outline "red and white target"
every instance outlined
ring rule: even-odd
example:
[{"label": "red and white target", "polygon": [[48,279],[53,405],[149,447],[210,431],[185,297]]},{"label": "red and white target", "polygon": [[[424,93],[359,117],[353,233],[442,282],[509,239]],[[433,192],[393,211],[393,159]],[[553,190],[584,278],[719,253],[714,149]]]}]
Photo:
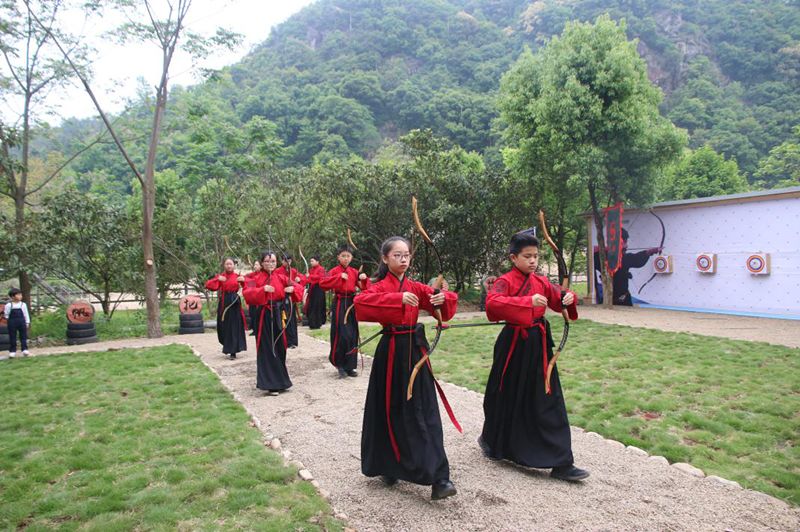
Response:
[{"label": "red and white target", "polygon": [[705,273],[715,273],[716,267],[716,255],[709,253],[703,253],[696,256],[696,268],[698,272]]},{"label": "red and white target", "polygon": [[672,273],[672,260],[671,256],[659,255],[655,257],[653,264],[654,272],[660,274],[667,274]]},{"label": "red and white target", "polygon": [[749,272],[754,275],[765,275],[769,274],[770,267],[769,254],[763,253],[757,253],[755,254],[751,254],[747,259],[746,266]]}]

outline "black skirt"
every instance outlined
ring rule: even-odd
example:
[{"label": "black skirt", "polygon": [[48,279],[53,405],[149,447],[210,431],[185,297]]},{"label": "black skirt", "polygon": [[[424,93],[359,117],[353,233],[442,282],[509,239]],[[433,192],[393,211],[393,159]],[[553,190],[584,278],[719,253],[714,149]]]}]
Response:
[{"label": "black skirt", "polygon": [[272,391],[286,390],[292,386],[286,365],[286,338],[282,331],[281,304],[263,305],[259,321],[259,328],[257,334],[257,389]]},{"label": "black skirt", "polygon": [[[555,366],[551,376],[551,395],[546,395],[541,328],[537,326],[517,331],[513,327],[505,326],[495,343],[494,360],[485,391],[484,404],[485,420],[482,433],[482,438],[490,450],[490,455],[499,459],[506,459],[524,466],[542,468],[571,465],[573,461],[570,427],[557,369]],[[549,361],[552,356],[553,342],[550,331],[549,323],[544,322],[546,330],[545,338]],[[515,347],[509,360],[508,353],[517,334]],[[507,366],[503,376],[503,367]]]},{"label": "black skirt", "polygon": [[[384,334],[375,351],[364,412],[361,446],[361,462],[363,474],[371,477],[383,475],[423,485],[430,485],[437,481],[449,479],[449,465],[443,443],[443,433],[434,380],[430,371],[425,366],[420,370],[414,383],[412,400],[406,400],[407,388],[412,369],[422,355],[420,346],[427,348],[424,338],[424,329],[418,324],[415,334]],[[395,346],[391,368],[391,381],[387,383],[390,354],[392,340]],[[387,387],[390,388],[389,421],[386,408]],[[393,436],[396,448],[392,443]],[[392,430],[390,435],[389,422]]]},{"label": "black skirt", "polygon": [[340,297],[334,295],[331,311],[332,318],[330,334],[330,341],[331,349],[329,355],[330,364],[347,371],[357,369],[358,354],[352,350],[358,345],[359,331],[354,309],[351,309],[353,302],[353,296]]},{"label": "black skirt", "polygon": [[238,293],[230,292],[224,292],[219,301],[217,316],[217,334],[219,343],[222,345],[222,352],[226,354],[234,354],[247,351],[245,328],[245,321],[240,299]]},{"label": "black skirt", "polygon": [[311,286],[308,296],[306,315],[308,319],[308,324],[311,329],[319,329],[326,321],[325,293],[319,285],[317,284]]}]

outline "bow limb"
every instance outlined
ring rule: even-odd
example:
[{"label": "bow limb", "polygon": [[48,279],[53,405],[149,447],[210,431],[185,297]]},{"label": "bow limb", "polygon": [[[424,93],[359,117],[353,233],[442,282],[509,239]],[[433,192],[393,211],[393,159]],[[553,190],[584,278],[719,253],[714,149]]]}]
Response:
[{"label": "bow limb", "polygon": [[[561,281],[560,285],[562,293],[569,289],[569,276],[567,267],[563,255],[551,237],[547,227],[543,210],[540,210],[538,214],[541,229],[546,241],[551,248],[556,258],[558,264]],[[551,375],[556,362],[562,351],[566,343],[569,333],[569,317],[566,309],[562,308],[563,326],[562,338],[556,351],[548,364],[545,380],[545,393],[551,394]]]},{"label": "bow limb", "polygon": [[300,245],[298,245],[298,251],[299,255],[303,261],[306,269],[306,275],[308,275],[310,270],[307,260],[302,251],[302,249]]},{"label": "bow limb", "polygon": [[[661,240],[659,245],[659,249],[663,249],[663,244],[664,246],[666,232],[665,230],[665,226],[662,219],[652,210],[654,209],[649,209],[648,212],[657,218],[661,226],[662,232]],[[657,274],[654,272],[648,280],[641,286],[637,292],[639,295],[646,285],[655,278]]]},{"label": "bow limb", "polygon": [[[444,277],[444,271],[441,257],[435,245],[427,232],[422,225],[418,210],[418,203],[416,197],[412,195],[412,216],[414,224],[418,232],[427,245],[430,245],[436,255],[439,268],[439,273],[432,286],[435,294],[439,293],[443,285]],[[411,400],[413,393],[413,387],[416,377],[420,370],[428,361],[430,356],[435,349],[440,339],[443,328],[443,321],[440,306],[434,306],[434,316],[437,320],[436,335],[428,350],[415,365],[411,373],[407,389],[407,400]],[[411,342],[408,347],[411,349]],[[409,343],[413,340],[409,338]]]}]

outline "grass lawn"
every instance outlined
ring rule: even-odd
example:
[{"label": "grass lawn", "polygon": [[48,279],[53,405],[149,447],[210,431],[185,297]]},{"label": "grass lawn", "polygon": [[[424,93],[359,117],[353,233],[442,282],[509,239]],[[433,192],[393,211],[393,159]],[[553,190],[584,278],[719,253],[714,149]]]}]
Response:
[{"label": "grass lawn", "polygon": [[331,509],[308,482],[297,481],[296,471],[283,465],[282,457],[264,447],[261,433],[250,425],[247,413],[224,389],[215,376],[185,346],[164,347],[103,353],[37,357],[0,363],[0,435],[0,529],[129,530],[202,530],[217,529],[300,530],[339,529],[341,525],[330,517]]},{"label": "grass lawn", "polygon": [[[670,462],[688,462],[711,474],[738,481],[743,485],[800,505],[800,350],[757,343],[579,321],[571,324],[569,341],[558,363],[571,424],[669,458]],[[483,393],[491,364],[494,341],[500,330],[497,326],[445,330],[433,358],[435,371],[442,379]],[[561,335],[562,317],[551,316],[554,338],[557,344]],[[368,338],[378,327],[361,327],[361,338]],[[329,331],[314,331],[316,337],[327,339]],[[374,353],[375,343],[365,346],[364,353]]]}]

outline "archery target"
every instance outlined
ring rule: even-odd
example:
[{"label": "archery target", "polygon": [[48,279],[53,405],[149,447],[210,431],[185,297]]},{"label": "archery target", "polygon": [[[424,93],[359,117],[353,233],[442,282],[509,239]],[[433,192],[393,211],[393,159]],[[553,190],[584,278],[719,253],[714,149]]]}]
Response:
[{"label": "archery target", "polygon": [[749,272],[754,275],[769,275],[769,254],[763,253],[755,253],[757,254],[752,254],[747,258],[746,265]]},{"label": "archery target", "polygon": [[672,260],[671,256],[657,255],[653,263],[654,272],[660,274],[665,274],[672,273]]},{"label": "archery target", "polygon": [[698,255],[697,255],[695,263],[697,271],[703,273],[715,273],[716,267],[716,255],[709,253],[703,253]]}]

